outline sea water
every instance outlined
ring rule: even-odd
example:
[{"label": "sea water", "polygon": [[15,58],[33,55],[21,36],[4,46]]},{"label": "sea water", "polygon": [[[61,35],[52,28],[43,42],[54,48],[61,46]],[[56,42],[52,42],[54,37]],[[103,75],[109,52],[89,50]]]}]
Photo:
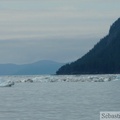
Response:
[{"label": "sea water", "polygon": [[[120,84],[119,75],[92,75],[70,76],[57,76],[48,75],[44,76],[1,76],[0,79],[1,82],[7,82],[11,81],[15,83],[13,86],[9,87],[0,87],[0,120],[99,120],[101,110],[102,111],[120,111]],[[32,80],[32,82],[30,81],[28,80]]]}]

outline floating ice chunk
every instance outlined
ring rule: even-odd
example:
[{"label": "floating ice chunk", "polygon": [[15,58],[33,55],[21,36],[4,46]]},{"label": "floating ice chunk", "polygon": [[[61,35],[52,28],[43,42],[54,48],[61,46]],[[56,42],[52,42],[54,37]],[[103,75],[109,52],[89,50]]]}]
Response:
[{"label": "floating ice chunk", "polygon": [[34,81],[32,79],[28,79],[23,82],[28,82],[32,83]]},{"label": "floating ice chunk", "polygon": [[14,85],[15,83],[11,81],[7,82],[4,82],[0,83],[0,87],[10,87]]}]

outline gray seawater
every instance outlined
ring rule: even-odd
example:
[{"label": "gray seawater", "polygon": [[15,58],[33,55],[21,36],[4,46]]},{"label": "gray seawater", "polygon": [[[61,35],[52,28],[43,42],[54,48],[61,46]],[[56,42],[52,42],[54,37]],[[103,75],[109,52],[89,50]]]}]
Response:
[{"label": "gray seawater", "polygon": [[14,86],[10,87],[0,87],[0,120],[99,120],[99,117],[100,111],[120,111],[120,80],[116,80],[118,81],[102,82],[46,82],[20,83],[16,83]]}]

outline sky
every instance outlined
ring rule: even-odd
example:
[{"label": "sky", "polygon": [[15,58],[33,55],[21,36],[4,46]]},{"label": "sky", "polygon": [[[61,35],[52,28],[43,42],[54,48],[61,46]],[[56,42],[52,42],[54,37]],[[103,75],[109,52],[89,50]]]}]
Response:
[{"label": "sky", "polygon": [[108,34],[111,24],[120,17],[120,0],[0,0],[0,63],[8,63],[23,64],[35,62],[41,60],[50,60],[67,63],[76,60],[81,57],[87,52],[102,38]]}]

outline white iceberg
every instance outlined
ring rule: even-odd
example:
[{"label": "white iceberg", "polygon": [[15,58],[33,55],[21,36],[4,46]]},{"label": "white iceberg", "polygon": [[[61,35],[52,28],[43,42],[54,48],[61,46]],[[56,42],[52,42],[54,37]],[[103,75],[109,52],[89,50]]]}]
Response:
[{"label": "white iceberg", "polygon": [[4,82],[0,83],[0,87],[10,87],[14,85],[15,83],[11,81],[7,81],[9,82]]}]

